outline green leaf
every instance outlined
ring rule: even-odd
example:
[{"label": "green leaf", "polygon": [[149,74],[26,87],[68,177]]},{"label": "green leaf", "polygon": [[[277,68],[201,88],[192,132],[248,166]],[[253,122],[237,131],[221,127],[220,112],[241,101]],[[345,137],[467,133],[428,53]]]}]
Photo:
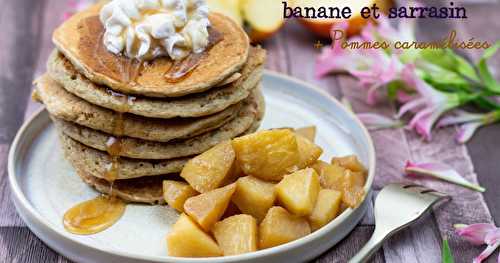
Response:
[{"label": "green leaf", "polygon": [[490,71],[487,63],[490,58],[497,52],[500,47],[500,42],[497,42],[492,46],[484,51],[483,55],[480,60],[477,66],[479,74],[487,90],[500,94],[500,85],[495,79]]},{"label": "green leaf", "polygon": [[500,109],[500,104],[497,103],[491,100],[487,97],[483,96],[480,96],[474,100],[473,103],[474,104],[484,110],[491,111]]},{"label": "green leaf", "polygon": [[440,67],[445,70],[450,71],[459,75],[460,76],[464,76],[469,79],[475,81],[479,81],[479,79],[474,68],[474,66],[465,59],[450,49],[424,49],[421,54],[424,60]]},{"label": "green leaf", "polygon": [[388,97],[390,101],[395,101],[397,98],[398,91],[405,88],[405,83],[399,80],[394,80],[396,81],[391,81],[391,82],[387,84],[387,97]]},{"label": "green leaf", "polygon": [[442,254],[442,263],[454,263],[454,259],[449,246],[448,241],[447,239],[443,239]]}]

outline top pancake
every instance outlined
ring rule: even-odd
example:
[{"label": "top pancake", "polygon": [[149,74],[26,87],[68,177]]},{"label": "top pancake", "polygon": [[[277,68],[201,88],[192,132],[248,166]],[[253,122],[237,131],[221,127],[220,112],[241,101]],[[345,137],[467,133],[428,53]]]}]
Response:
[{"label": "top pancake", "polygon": [[242,28],[226,16],[215,13],[209,14],[209,19],[213,28],[223,36],[223,40],[214,45],[201,60],[199,65],[186,77],[175,83],[169,82],[164,76],[174,62],[167,57],[157,58],[143,67],[137,67],[137,63],[131,59],[108,52],[102,42],[102,37],[104,30],[98,16],[102,4],[96,4],[90,8],[73,16],[56,29],[53,34],[53,41],[56,46],[71,62],[80,72],[93,82],[106,85],[116,91],[131,94],[153,97],[176,97],[208,90],[241,69],[247,59],[250,46],[248,37]]}]

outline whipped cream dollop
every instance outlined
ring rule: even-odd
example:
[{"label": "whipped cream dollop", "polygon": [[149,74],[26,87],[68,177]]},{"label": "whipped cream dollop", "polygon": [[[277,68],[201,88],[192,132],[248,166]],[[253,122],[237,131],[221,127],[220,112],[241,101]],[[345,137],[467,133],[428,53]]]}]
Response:
[{"label": "whipped cream dollop", "polygon": [[202,53],[209,44],[209,37],[208,28],[210,24],[208,17],[208,6],[205,0],[113,0],[102,7],[100,14],[100,20],[104,26],[105,30],[103,37],[103,41],[107,50],[115,54],[123,54],[128,57],[144,61],[153,59],[160,56],[168,56],[175,61],[185,58],[191,53]]}]

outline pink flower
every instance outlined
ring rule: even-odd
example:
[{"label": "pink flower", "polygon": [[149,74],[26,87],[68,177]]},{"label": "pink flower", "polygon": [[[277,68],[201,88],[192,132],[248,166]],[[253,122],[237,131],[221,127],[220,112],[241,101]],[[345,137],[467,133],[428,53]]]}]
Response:
[{"label": "pink flower", "polygon": [[403,127],[404,123],[399,120],[395,119],[389,118],[385,116],[374,113],[358,113],[357,115],[358,117],[365,125],[369,130],[376,130],[394,128]]},{"label": "pink flower", "polygon": [[456,137],[457,142],[461,143],[465,143],[469,141],[477,130],[481,127],[487,125],[500,121],[500,110],[495,111],[488,113],[471,113],[461,110],[455,110],[455,114],[446,116],[440,120],[437,126],[439,127],[443,127],[460,124]]},{"label": "pink flower", "polygon": [[407,161],[405,167],[405,173],[409,175],[418,175],[429,176],[458,185],[477,191],[482,192],[486,190],[479,185],[472,183],[468,181],[455,170],[451,167],[445,164],[441,163],[414,163],[410,161]]},{"label": "pink flower", "polygon": [[[400,73],[404,67],[396,54],[389,54],[383,49],[358,49],[342,48],[342,42],[337,39],[332,47],[325,47],[316,62],[316,76],[319,78],[331,73],[346,72],[357,78],[360,82],[362,86],[368,89],[367,103],[372,104],[376,103],[376,94],[377,90],[392,81],[399,78]],[[365,32],[361,34],[361,37],[354,37],[349,40],[353,42],[373,41],[373,34]],[[332,32],[338,29],[346,29],[347,23],[338,23],[332,28]]]},{"label": "pink flower", "polygon": [[[477,224],[467,225],[459,224],[455,225],[456,231],[458,235],[463,237],[473,244],[478,245],[486,244],[487,246],[485,250],[477,257],[473,259],[473,263],[481,263],[485,259],[489,257],[500,245],[500,229],[492,224],[481,223]],[[500,255],[497,261],[500,263]]]},{"label": "pink flower", "polygon": [[409,127],[415,130],[427,140],[431,140],[431,130],[438,119],[445,113],[450,110],[462,105],[470,100],[471,96],[460,93],[447,93],[439,91],[435,89],[423,80],[418,77],[416,72],[414,66],[408,66],[403,71],[403,79],[407,85],[414,88],[419,96],[415,96],[401,107],[398,113],[398,118],[401,117],[408,112],[414,112],[415,114],[410,122]]}]

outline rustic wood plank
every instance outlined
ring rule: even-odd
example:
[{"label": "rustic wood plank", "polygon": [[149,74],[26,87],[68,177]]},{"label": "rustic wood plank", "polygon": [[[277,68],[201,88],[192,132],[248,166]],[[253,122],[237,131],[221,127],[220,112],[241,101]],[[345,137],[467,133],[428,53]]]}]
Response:
[{"label": "rustic wood plank", "polygon": [[[498,142],[498,134],[500,134],[500,124],[495,125],[480,129],[470,142],[467,145],[473,161],[476,171],[479,175],[479,182],[489,189],[484,193],[484,197],[496,223],[500,225],[500,202],[498,202],[498,191],[493,190],[490,186],[500,185],[500,177],[497,172],[500,171],[500,162],[498,162],[498,156],[500,156],[500,148]],[[500,0],[496,4],[480,5],[468,5],[467,7],[470,13],[474,15],[477,19],[471,19],[465,23],[457,23],[457,28],[458,34],[461,38],[474,37],[478,39],[489,41],[492,43],[498,40],[498,32],[500,29],[500,22],[497,18],[496,12],[500,9]],[[493,74],[500,80],[500,54],[496,54],[488,63],[493,70]],[[482,50],[472,50],[468,53],[473,61],[477,61],[482,54]],[[478,19],[479,15],[482,19]]]},{"label": "rustic wood plank", "polygon": [[46,246],[33,234],[25,227],[0,227],[0,257],[3,262],[45,262],[49,263],[54,262],[58,262],[59,255],[55,252]]},{"label": "rustic wood plank", "polygon": [[367,210],[363,218],[359,224],[359,225],[366,226],[371,226],[375,225],[374,210],[374,201],[379,191],[375,190],[373,190],[372,196],[368,205]]},{"label": "rustic wood plank", "polygon": [[267,55],[266,68],[274,71],[286,74],[290,73],[289,72],[289,56],[285,47],[286,45],[286,37],[283,31],[281,31],[274,36],[274,37],[269,39],[262,43],[263,47],[267,50]]},{"label": "rustic wood plank", "polygon": [[7,158],[9,147],[9,145],[5,144],[0,144],[0,211],[3,211],[0,215],[0,227],[9,226],[24,226],[25,224],[17,214],[16,210],[12,202],[11,197],[11,193],[7,173]]},{"label": "rustic wood plank", "polygon": [[[39,54],[35,66],[33,77],[34,79],[46,72],[46,63],[51,51],[55,48],[51,40],[53,30],[64,20],[62,20],[64,12],[69,11],[69,5],[67,0],[46,0],[45,10],[49,10],[49,14],[44,15],[41,28],[39,29],[42,31],[41,36],[41,40],[39,44]],[[34,102],[30,99],[27,104],[25,113],[24,118],[27,119],[36,111],[42,106],[42,104]]]},{"label": "rustic wood plank", "polygon": [[410,263],[437,262],[441,262],[441,255],[440,246],[441,238],[435,221],[432,214],[430,212],[429,214],[420,219],[414,224],[390,238],[384,243],[384,255],[387,262],[401,262]]},{"label": "rustic wood plank", "polygon": [[58,258],[56,262],[59,263],[71,263],[74,262],[61,255],[58,255]]},{"label": "rustic wood plank", "polygon": [[[369,239],[373,231],[374,227],[372,226],[357,226],[354,231],[338,244],[329,251],[321,256],[315,261],[318,263],[344,263],[354,256]],[[383,251],[379,250],[374,256],[372,260],[370,261],[375,263],[384,262]]]},{"label": "rustic wood plank", "polygon": [[34,70],[33,66],[38,56],[38,47],[42,33],[40,29],[43,16],[44,1],[14,0],[10,1],[3,1],[0,16],[0,40],[0,80],[0,112],[0,143],[6,143],[10,141],[21,124],[23,119],[25,106],[28,99],[31,85],[31,80]]}]

